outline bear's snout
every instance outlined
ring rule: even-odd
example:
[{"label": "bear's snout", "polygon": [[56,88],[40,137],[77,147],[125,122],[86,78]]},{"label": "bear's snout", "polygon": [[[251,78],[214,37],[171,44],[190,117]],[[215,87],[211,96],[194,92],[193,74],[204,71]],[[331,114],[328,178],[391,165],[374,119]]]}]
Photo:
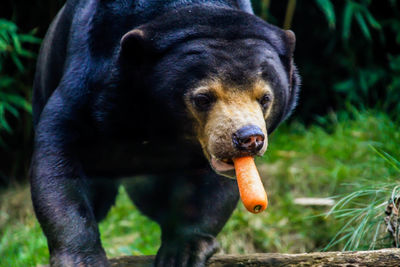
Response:
[{"label": "bear's snout", "polygon": [[258,126],[254,125],[248,125],[241,128],[232,135],[232,141],[234,145],[235,148],[241,151],[246,152],[250,154],[255,154],[260,151],[263,147],[264,145],[264,141],[265,137],[263,132],[262,131]]}]

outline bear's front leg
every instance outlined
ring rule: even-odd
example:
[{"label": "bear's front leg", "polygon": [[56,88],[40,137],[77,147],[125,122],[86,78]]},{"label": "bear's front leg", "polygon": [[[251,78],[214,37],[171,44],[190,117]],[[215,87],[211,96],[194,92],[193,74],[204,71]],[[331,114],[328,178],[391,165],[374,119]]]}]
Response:
[{"label": "bear's front leg", "polygon": [[[156,259],[155,266],[189,266],[196,267],[205,266],[207,261],[218,249],[218,244],[215,237],[220,231],[230,216],[236,206],[239,196],[236,181],[222,177],[209,170],[207,174],[203,176],[194,175],[194,176],[177,177],[169,178],[172,185],[168,190],[168,211],[164,210],[164,214],[168,214],[160,220],[162,232],[162,244],[157,254]],[[164,188],[164,193],[168,188]]]},{"label": "bear's front leg", "polygon": [[71,116],[56,92],[42,113],[41,118],[35,133],[35,144],[31,168],[31,189],[33,205],[36,215],[47,238],[50,254],[50,263],[51,267],[72,266],[89,266],[98,267],[109,266],[105,253],[101,245],[97,223],[86,192],[90,189],[86,185],[84,174],[74,151],[74,146],[79,136],[75,123],[70,120]]}]

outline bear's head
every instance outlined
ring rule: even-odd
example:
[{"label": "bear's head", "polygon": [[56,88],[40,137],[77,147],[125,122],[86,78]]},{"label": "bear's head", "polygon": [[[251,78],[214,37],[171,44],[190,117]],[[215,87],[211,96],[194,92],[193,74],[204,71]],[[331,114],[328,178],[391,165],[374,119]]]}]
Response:
[{"label": "bear's head", "polygon": [[163,110],[177,116],[187,116],[186,122],[194,131],[194,135],[202,147],[204,154],[216,172],[229,177],[234,177],[232,158],[244,156],[261,156],[267,150],[268,136],[291,112],[295,106],[299,84],[299,78],[292,58],[295,42],[295,37],[292,31],[285,31],[268,24],[255,16],[239,11],[222,8],[192,7],[176,10],[164,15],[125,34],[121,41],[120,57],[125,62],[136,62],[136,73],[143,73],[143,77],[153,93],[165,100]]}]

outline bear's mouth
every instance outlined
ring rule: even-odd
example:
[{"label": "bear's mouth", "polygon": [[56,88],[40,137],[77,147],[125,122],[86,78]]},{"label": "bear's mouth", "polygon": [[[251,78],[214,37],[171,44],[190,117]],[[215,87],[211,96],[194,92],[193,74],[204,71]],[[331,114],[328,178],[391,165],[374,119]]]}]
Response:
[{"label": "bear's mouth", "polygon": [[211,158],[211,165],[214,170],[219,174],[229,178],[233,178],[234,180],[235,176],[234,165],[232,159],[220,159],[212,155]]}]

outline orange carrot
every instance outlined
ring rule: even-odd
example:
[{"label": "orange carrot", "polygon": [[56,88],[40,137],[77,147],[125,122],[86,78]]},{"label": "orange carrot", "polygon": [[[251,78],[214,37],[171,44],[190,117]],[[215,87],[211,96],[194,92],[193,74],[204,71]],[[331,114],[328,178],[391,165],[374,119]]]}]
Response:
[{"label": "orange carrot", "polygon": [[267,208],[268,202],[267,195],[265,191],[258,172],[252,156],[247,157],[235,158],[233,160],[234,163],[239,190],[242,201],[247,210],[253,213],[257,213],[261,212]]}]

